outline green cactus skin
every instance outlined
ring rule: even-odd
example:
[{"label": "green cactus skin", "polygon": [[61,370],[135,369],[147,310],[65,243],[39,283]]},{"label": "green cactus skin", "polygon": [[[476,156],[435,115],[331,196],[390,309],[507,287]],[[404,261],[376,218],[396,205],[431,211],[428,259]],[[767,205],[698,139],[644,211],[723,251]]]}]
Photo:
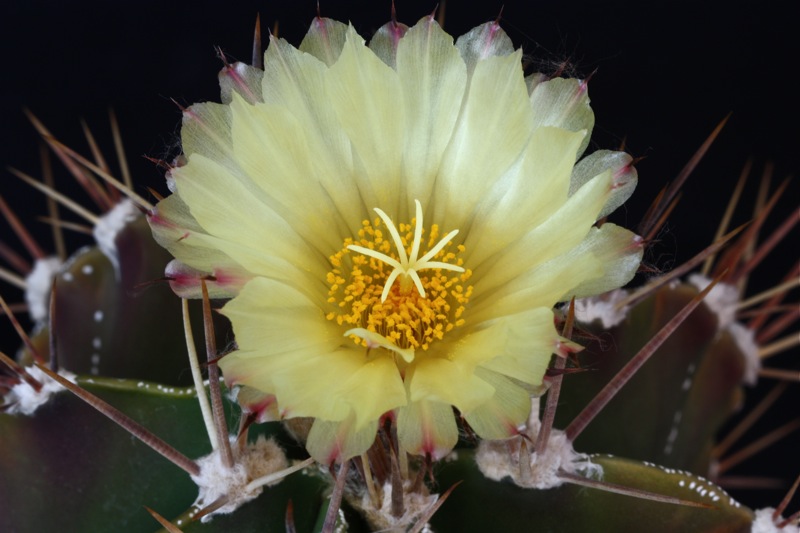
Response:
[{"label": "green cactus skin", "polygon": [[605,456],[593,456],[592,461],[604,468],[603,481],[651,491],[701,503],[712,504],[714,508],[683,507],[672,504],[650,501],[569,484],[548,490],[522,489],[507,480],[500,482],[486,480],[477,468],[471,451],[464,450],[457,452],[457,459],[440,463],[436,478],[442,491],[458,481],[463,481],[433,518],[432,525],[435,531],[456,531],[464,533],[494,531],[570,532],[595,531],[671,533],[678,531],[727,532],[749,532],[753,515],[749,509],[732,504],[730,497],[707,481],[690,474],[638,462]]},{"label": "green cactus skin", "polygon": [[[716,433],[740,403],[745,363],[744,357],[728,334],[717,335],[717,318],[705,305],[700,305],[575,441],[576,448],[594,453],[607,453],[707,475],[710,470],[710,453]],[[584,344],[588,347],[581,355],[581,363],[588,371],[568,375],[564,379],[555,425],[564,428],[621,367],[671,318],[699,292],[694,287],[682,284],[672,287],[664,287],[631,309],[626,321],[607,331],[594,324],[584,326],[598,339]]]},{"label": "green cactus skin", "polygon": [[[187,474],[68,392],[60,392],[31,417],[0,415],[0,500],[4,504],[0,516],[0,531],[110,532],[114,531],[145,532],[157,529],[157,524],[142,506],[148,506],[168,518],[181,515],[197,497],[197,489]],[[140,381],[83,378],[78,381],[81,386],[118,408],[188,456],[196,458],[211,452],[193,388],[177,388]],[[292,500],[298,532],[311,531],[322,502],[327,482],[311,470],[309,474],[298,474],[264,491],[261,496],[232,515],[216,517],[209,524],[198,524],[198,531],[247,531],[282,531],[287,502]],[[280,424],[265,424],[251,434],[273,435],[280,432]]]},{"label": "green cactus skin", "polygon": [[[171,258],[168,253],[154,242],[144,217],[138,216],[117,234],[115,242],[119,257],[119,276],[107,257],[96,246],[80,250],[56,278],[56,296],[52,320],[55,336],[59,365],[75,373],[154,381],[168,385],[184,386],[192,383],[188,367],[179,300],[174,295],[166,282],[159,281],[163,276],[164,267]],[[202,339],[202,315],[199,302],[192,302],[195,338]],[[218,335],[222,340],[228,336],[229,327],[225,318],[219,315],[214,319]]]}]

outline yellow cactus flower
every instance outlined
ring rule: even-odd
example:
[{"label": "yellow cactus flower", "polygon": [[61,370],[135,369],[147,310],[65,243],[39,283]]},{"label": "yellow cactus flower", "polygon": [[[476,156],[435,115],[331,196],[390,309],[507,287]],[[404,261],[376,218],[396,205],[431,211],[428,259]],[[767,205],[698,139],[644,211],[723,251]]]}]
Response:
[{"label": "yellow cactus flower", "polygon": [[487,23],[454,40],[428,16],[411,28],[392,22],[380,29],[368,46],[352,27],[318,17],[298,49],[273,37],[264,58],[264,71],[238,64],[222,72],[223,104],[200,103],[185,110],[182,140],[186,163],[169,172],[170,195],[149,216],[156,239],[176,256],[167,272],[177,293],[196,298],[198,277],[207,275],[212,297],[234,297],[221,310],[232,322],[238,348],[219,362],[227,381],[274,395],[279,416],[314,418],[306,446],[314,458],[327,463],[361,454],[373,443],[380,420],[392,418],[403,450],[438,458],[455,446],[458,433],[453,407],[481,438],[496,439],[514,435],[530,413],[530,394],[538,390],[552,354],[565,346],[555,329],[552,308],[557,302],[607,291],[630,281],[642,256],[639,237],[613,224],[595,224],[627,198],[637,181],[629,155],[602,150],[580,160],[594,122],[584,81],[524,76],[520,54],[496,23]]}]

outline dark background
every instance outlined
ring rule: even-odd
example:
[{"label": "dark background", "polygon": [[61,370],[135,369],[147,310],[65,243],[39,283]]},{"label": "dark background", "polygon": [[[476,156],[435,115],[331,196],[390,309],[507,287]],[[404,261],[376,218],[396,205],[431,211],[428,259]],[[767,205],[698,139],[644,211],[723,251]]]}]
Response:
[{"label": "dark background", "polygon": [[[657,191],[673,178],[717,123],[732,112],[730,121],[685,188],[684,198],[646,260],[664,270],[694,255],[710,242],[740,169],[750,156],[759,174],[767,161],[774,163],[776,182],[797,171],[796,153],[800,142],[796,74],[799,48],[788,2],[696,2],[678,1],[540,2],[501,0],[472,3],[452,1],[447,4],[445,30],[456,36],[502,13],[502,25],[539,71],[552,72],[566,60],[569,72],[582,77],[594,72],[589,90],[596,116],[593,148],[616,148],[624,141],[628,152],[644,159],[637,165],[641,182],[632,200],[616,215],[619,222],[634,226]],[[230,58],[249,62],[255,14],[260,11],[264,30],[280,22],[279,34],[298,45],[316,11],[316,0],[290,2],[197,0],[169,2],[163,1],[56,2],[36,1],[5,3],[0,8],[0,48],[4,62],[0,96],[0,163],[38,176],[37,137],[21,111],[24,106],[31,110],[65,143],[87,154],[78,119],[85,119],[109,155],[107,110],[112,107],[118,115],[138,193],[147,194],[147,185],[166,193],[161,171],[141,156],[169,159],[176,151],[181,113],[171,99],[183,104],[218,99],[216,76],[221,64],[213,47],[219,46]],[[390,1],[337,2],[322,1],[322,15],[351,22],[367,37],[390,17]],[[3,170],[0,191],[50,248],[47,228],[34,218],[45,212],[44,200]],[[739,473],[761,473],[787,478],[800,473],[795,436]],[[796,229],[751,284],[756,289],[773,285],[798,258]],[[434,1],[397,0],[398,20],[410,24],[434,9]],[[798,203],[800,188],[794,179],[766,228],[775,227]],[[779,492],[749,494],[743,501],[755,506],[778,503]],[[757,187],[752,179],[736,219],[746,222]],[[788,400],[775,415],[782,423],[797,413],[798,401]],[[4,223],[0,222],[0,240],[20,248]],[[56,177],[60,190],[74,190],[65,172],[59,170]],[[797,349],[783,366],[797,368]],[[3,286],[3,294],[12,301],[20,296]],[[3,351],[10,351],[14,341],[3,341]]]}]

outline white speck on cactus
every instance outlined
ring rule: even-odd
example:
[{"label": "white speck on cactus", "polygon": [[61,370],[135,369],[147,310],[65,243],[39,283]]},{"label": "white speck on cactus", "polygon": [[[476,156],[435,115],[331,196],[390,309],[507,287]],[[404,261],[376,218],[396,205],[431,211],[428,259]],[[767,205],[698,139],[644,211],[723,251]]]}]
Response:
[{"label": "white speck on cactus", "polygon": [[[235,464],[230,469],[224,465],[219,449],[196,461],[200,469],[200,474],[191,478],[200,490],[194,506],[202,508],[211,504],[222,497],[227,497],[227,503],[218,509],[202,518],[201,522],[208,522],[214,514],[229,514],[245,503],[254,499],[260,495],[263,489],[263,485],[252,486],[251,482],[257,479],[287,468],[287,460],[284,453],[274,440],[260,436],[255,442],[249,443],[243,451],[236,456]],[[235,436],[230,439],[235,444]]]},{"label": "white speck on cactus", "polygon": [[[755,511],[755,518],[752,524],[751,533],[800,533],[800,527],[789,524],[780,529],[777,526],[772,517],[775,510],[772,508],[766,508]],[[782,517],[778,519],[778,524],[783,519]]]},{"label": "white speck on cactus", "polygon": [[693,492],[700,496],[708,499],[712,502],[719,502],[724,497],[728,499],[728,506],[737,508],[741,508],[741,504],[728,495],[722,488],[709,481],[703,477],[683,470],[670,468],[644,461],[643,464],[649,467],[658,469],[667,474],[678,478],[677,486]]},{"label": "white speck on cactus", "polygon": [[[527,437],[519,436],[500,441],[482,440],[476,455],[476,462],[485,477],[498,481],[509,476],[519,487],[542,489],[548,489],[560,486],[565,481],[557,474],[561,471],[573,474],[579,472],[588,477],[598,479],[602,478],[603,472],[602,467],[591,462],[588,455],[576,452],[563,431],[552,429],[545,449],[542,454],[537,454],[533,449],[533,444],[529,444],[531,450],[526,454],[522,442],[535,443],[540,427],[540,422],[538,418],[539,406],[539,398],[533,398],[531,414],[524,432]],[[530,468],[520,467],[523,461],[529,461]],[[514,454],[510,449],[517,450]]]},{"label": "white speck on cactus", "polygon": [[49,313],[50,297],[52,285],[52,280],[62,266],[61,260],[55,256],[42,259],[36,259],[32,270],[25,280],[26,285],[25,298],[29,311],[30,316],[37,324],[47,320]]},{"label": "white speck on cactus", "polygon": [[[717,315],[719,331],[727,331],[733,338],[737,346],[745,358],[744,382],[751,385],[755,384],[761,365],[761,360],[758,354],[758,347],[755,341],[754,332],[736,321],[735,316],[740,299],[736,287],[723,283],[718,283],[705,298],[704,303]],[[712,280],[700,274],[691,274],[687,280],[701,292]]]},{"label": "white speck on cactus", "polygon": [[118,253],[115,242],[117,235],[123,228],[137,217],[139,213],[134,203],[128,199],[123,199],[107,213],[102,216],[94,228],[93,234],[99,248],[112,264],[114,268],[117,279],[119,276],[119,264]]},{"label": "white speck on cactus", "polygon": [[618,289],[599,295],[575,300],[575,316],[578,321],[587,324],[599,320],[604,328],[608,329],[619,324],[627,317],[629,306],[625,306],[617,308],[618,303],[628,296],[628,292],[622,289]]},{"label": "white speck on cactus", "polygon": [[[20,414],[28,416],[33,415],[38,408],[48,402],[51,396],[66,389],[36,366],[30,366],[25,369],[32,377],[42,384],[42,388],[38,391],[25,381],[13,386],[9,392],[4,396],[3,403],[11,406],[7,412],[12,415],[16,414]],[[74,383],[76,378],[75,374],[69,372],[65,370],[60,370],[59,375]]]}]

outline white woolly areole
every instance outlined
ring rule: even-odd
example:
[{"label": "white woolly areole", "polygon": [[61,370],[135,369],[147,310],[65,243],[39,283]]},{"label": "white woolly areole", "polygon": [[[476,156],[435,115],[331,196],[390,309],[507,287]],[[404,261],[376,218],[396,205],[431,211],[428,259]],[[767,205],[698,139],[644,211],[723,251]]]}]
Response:
[{"label": "white woolly areole", "polygon": [[621,323],[628,315],[629,306],[624,306],[618,309],[616,305],[628,296],[628,291],[621,289],[617,289],[601,295],[578,299],[575,300],[575,318],[580,322],[587,324],[599,320],[605,329],[609,329]]},{"label": "white woolly areole", "polygon": [[[200,469],[200,475],[190,477],[199,488],[199,494],[193,505],[202,509],[223,497],[227,497],[227,504],[204,516],[200,521],[208,522],[214,514],[230,514],[242,505],[258,497],[263,490],[263,485],[249,487],[250,482],[267,475],[283,470],[287,467],[287,460],[283,451],[273,440],[259,436],[255,442],[247,444],[246,448],[235,457],[235,464],[229,469],[224,464],[219,449],[196,461]],[[236,437],[231,437],[233,443]]]},{"label": "white woolly areole", "polygon": [[[766,508],[755,511],[755,518],[752,524],[751,533],[800,533],[800,528],[797,526],[789,524],[780,529],[779,530],[776,524],[771,517],[775,510],[772,508]],[[784,519],[781,517],[776,521],[779,523]]]},{"label": "white woolly areole", "polygon": [[139,212],[134,203],[128,199],[123,199],[107,213],[102,216],[94,228],[93,234],[99,248],[112,264],[116,274],[119,278],[119,265],[118,252],[116,247],[115,240],[119,232],[127,225],[139,216]]},{"label": "white woolly areole", "polygon": [[546,447],[542,454],[538,454],[533,450],[540,427],[538,417],[539,400],[535,397],[532,401],[531,417],[524,432],[525,436],[519,436],[504,440],[482,440],[475,458],[481,471],[487,478],[497,481],[510,477],[516,485],[526,488],[547,489],[558,487],[565,482],[557,475],[561,471],[573,474],[580,472],[585,476],[600,479],[603,474],[602,467],[591,462],[588,455],[576,452],[563,431],[552,429]]},{"label": "white woolly areole", "polygon": [[[724,330],[735,321],[735,316],[737,309],[737,305],[740,301],[738,291],[735,286],[720,282],[707,294],[703,301],[716,315],[718,320],[718,330]],[[688,282],[700,291],[704,290],[711,282],[711,279],[701,274],[695,273],[688,276]]]},{"label": "white woolly areole", "polygon": [[[42,405],[48,402],[51,396],[61,391],[66,390],[63,386],[51,378],[38,367],[34,366],[24,368],[28,374],[42,384],[42,388],[38,391],[25,381],[13,386],[9,392],[4,396],[4,403],[11,406],[7,412],[12,415],[19,414],[30,416]],[[58,374],[71,382],[75,383],[76,375],[65,370],[60,370]]]},{"label": "white woolly areole", "polygon": [[36,259],[32,270],[25,279],[26,286],[25,293],[25,298],[28,308],[30,317],[37,323],[47,320],[49,313],[50,297],[52,286],[52,280],[58,272],[62,265],[62,261],[57,257],[50,257],[42,259]]},{"label": "white woolly areole", "polygon": [[737,346],[745,357],[745,367],[743,379],[746,384],[755,385],[757,381],[759,371],[761,367],[761,359],[759,356],[759,349],[755,339],[755,332],[748,328],[737,322],[734,322],[726,328],[733,338]]},{"label": "white woolly areole", "polygon": [[168,189],[172,194],[175,194],[177,190],[175,179],[172,175],[171,171],[167,171],[165,176]]},{"label": "white woolly areole", "polygon": [[[740,299],[737,289],[733,286],[723,283],[719,283],[708,293],[703,301],[718,318],[718,331],[727,331],[733,338],[738,348],[745,358],[745,369],[743,379],[745,383],[752,385],[756,383],[758,372],[761,367],[761,360],[758,354],[758,347],[755,340],[755,333],[735,320],[735,316]],[[711,283],[711,279],[700,274],[691,274],[688,279],[689,283],[701,291]]]},{"label": "white woolly areole", "polygon": [[392,485],[387,482],[382,488],[382,496],[379,508],[375,508],[369,494],[365,493],[362,497],[360,506],[364,513],[367,520],[374,530],[390,532],[405,532],[409,526],[415,523],[416,519],[435,504],[439,498],[439,494],[425,494],[417,492],[409,492],[412,482],[405,480],[403,486],[404,491],[403,498],[405,512],[401,517],[395,517],[392,513]]}]

